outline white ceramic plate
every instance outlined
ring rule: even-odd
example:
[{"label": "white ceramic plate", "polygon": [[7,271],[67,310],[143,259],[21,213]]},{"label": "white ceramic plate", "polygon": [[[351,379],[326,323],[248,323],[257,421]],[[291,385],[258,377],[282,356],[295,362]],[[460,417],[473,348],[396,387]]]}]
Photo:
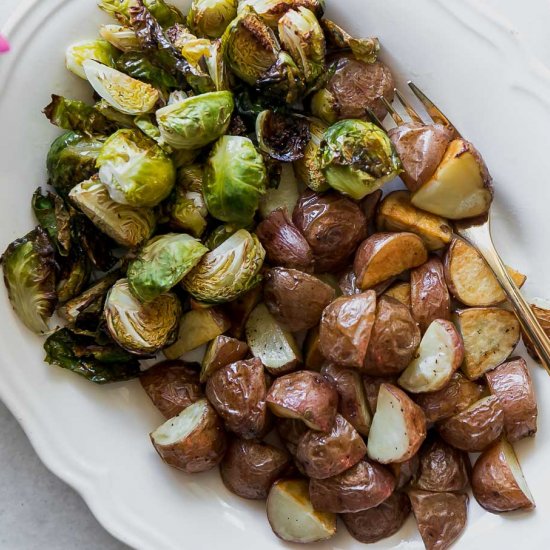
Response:
[{"label": "white ceramic plate", "polygon": [[[356,34],[377,34],[382,40],[384,55],[402,83],[410,77],[435,98],[463,133],[478,145],[495,177],[494,234],[505,261],[527,274],[526,295],[550,297],[549,189],[550,157],[546,124],[550,121],[550,46],[543,21],[550,21],[550,6],[546,0],[530,0],[528,11],[511,0],[328,0],[329,14]],[[163,421],[136,382],[99,388],[72,374],[43,364],[42,340],[28,333],[15,317],[2,288],[0,292],[0,395],[17,417],[47,466],[81,493],[96,516],[111,533],[135,548],[153,550],[260,548],[264,550],[288,547],[272,535],[264,513],[264,504],[240,500],[223,487],[216,472],[189,477],[162,464],[149,442],[148,433]],[[40,113],[52,93],[86,98],[91,96],[81,81],[64,70],[64,49],[71,42],[94,36],[99,23],[107,20],[91,0],[35,0],[21,7],[5,30],[13,44],[12,54],[0,58],[0,249],[32,228],[29,200],[36,186],[45,184],[45,157],[49,144],[58,133]],[[470,503],[468,528],[456,547],[468,549],[544,548],[548,547],[550,426],[550,379],[532,363],[540,406],[538,438],[517,444],[520,459],[539,508],[533,513],[498,516],[483,512],[474,501]],[[422,548],[412,518],[399,534],[379,544],[375,548]],[[360,548],[341,525],[336,538],[315,548],[328,550]],[[172,0],[184,7],[187,0]]]}]

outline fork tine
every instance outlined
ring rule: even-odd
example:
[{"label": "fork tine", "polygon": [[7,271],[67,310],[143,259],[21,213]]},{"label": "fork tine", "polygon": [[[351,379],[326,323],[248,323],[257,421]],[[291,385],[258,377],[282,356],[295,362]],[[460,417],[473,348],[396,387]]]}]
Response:
[{"label": "fork tine", "polygon": [[405,122],[401,116],[399,114],[394,108],[392,104],[383,96],[382,95],[379,99],[383,102],[388,111],[395,122],[398,126],[403,125]]},{"label": "fork tine", "polygon": [[433,121],[449,128],[454,131],[458,135],[460,135],[457,129],[451,122],[435,104],[411,81],[409,81],[408,84],[410,88],[415,95],[423,105]]},{"label": "fork tine", "polygon": [[394,91],[399,101],[405,109],[413,121],[421,124],[425,124],[420,116],[414,109],[400,91],[395,87]]},{"label": "fork tine", "polygon": [[385,129],[381,121],[371,109],[367,107],[366,110],[369,120],[376,125],[382,129],[385,130]]}]

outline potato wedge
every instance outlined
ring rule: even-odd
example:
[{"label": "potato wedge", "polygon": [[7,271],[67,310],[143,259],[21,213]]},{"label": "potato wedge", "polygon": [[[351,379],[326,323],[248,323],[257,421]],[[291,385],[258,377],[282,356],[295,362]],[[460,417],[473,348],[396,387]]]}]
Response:
[{"label": "potato wedge", "polygon": [[418,450],[426,437],[426,425],[424,413],[404,392],[395,386],[383,383],[380,387],[376,411],[373,418],[368,441],[368,456],[372,459],[383,464],[406,461],[412,457]]},{"label": "potato wedge", "polygon": [[303,349],[304,365],[307,370],[320,371],[326,360],[320,349],[319,326],[317,326],[309,330],[304,343]]},{"label": "potato wedge", "polygon": [[357,276],[357,285],[364,290],[369,289],[407,270],[421,265],[427,261],[428,257],[426,248],[422,240],[417,235],[407,232],[400,233],[376,233],[361,243],[356,253],[354,263],[354,269]]},{"label": "potato wedge", "polygon": [[314,511],[309,496],[309,488],[307,480],[299,479],[287,479],[278,481],[271,487],[267,500],[267,517],[273,531],[278,537],[287,542],[304,543],[317,542],[331,538],[336,532],[337,527],[335,514]]},{"label": "potato wedge", "polygon": [[250,315],[246,324],[246,339],[251,352],[256,357],[260,359],[270,374],[277,376],[293,371],[302,361],[301,352],[293,335],[282,327],[273,317],[264,303],[257,305]]},{"label": "potato wedge", "polygon": [[336,297],[335,289],[314,276],[294,269],[280,268],[272,268],[265,273],[264,292],[264,302],[272,315],[283,327],[292,332],[297,332],[310,329],[319,324],[323,311]]},{"label": "potato wedge", "polygon": [[413,205],[428,212],[453,220],[475,217],[486,213],[489,209],[493,199],[492,180],[481,156],[472,144],[462,139],[456,139],[451,142],[438,168],[431,178],[414,193],[411,199]]},{"label": "potato wedge", "polygon": [[375,543],[386,538],[390,537],[399,531],[405,522],[411,511],[410,501],[408,497],[405,493],[395,492],[387,499],[376,507],[366,510],[354,513],[346,513],[341,516],[351,536],[360,542],[367,544],[371,543]]},{"label": "potato wedge", "polygon": [[[550,337],[550,303],[545,300],[538,300],[538,304],[531,304],[531,308],[542,328],[548,337]],[[540,359],[529,337],[522,331],[522,339],[529,354],[536,362],[540,363]]]},{"label": "potato wedge", "polygon": [[487,510],[494,513],[514,511],[520,509],[532,510],[535,506],[535,502],[522,471],[515,452],[511,444],[504,439],[500,439],[480,455],[474,465],[471,480],[473,494],[479,504]]},{"label": "potato wedge", "polygon": [[338,400],[338,395],[334,386],[319,373],[310,371],[299,371],[276,379],[269,389],[266,400],[269,407],[276,416],[303,420],[309,428],[326,432],[332,428],[336,415]]},{"label": "potato wedge", "polygon": [[212,374],[208,380],[206,387],[206,396],[225,424],[226,429],[245,439],[253,439],[258,438],[265,434],[267,422],[267,408],[266,401],[267,389],[264,368],[260,360],[256,358],[245,361],[239,361],[221,368]]},{"label": "potato wedge", "polygon": [[469,452],[480,452],[484,450],[500,437],[504,429],[504,411],[497,397],[489,396],[479,400],[464,411],[442,422],[438,427],[439,434],[445,441],[454,447]]},{"label": "potato wedge", "polygon": [[387,468],[369,460],[363,460],[351,468],[336,476],[325,479],[311,479],[309,484],[310,498],[315,510],[337,513],[350,513],[357,512],[378,506],[391,495],[395,487],[395,478]]},{"label": "potato wedge", "polygon": [[394,475],[396,480],[396,485],[395,490],[399,490],[404,488],[408,484],[416,477],[419,467],[419,462],[418,453],[405,462],[388,464],[388,466]]},{"label": "potato wedge", "polygon": [[415,400],[425,413],[427,422],[431,424],[447,419],[465,410],[484,396],[485,388],[481,385],[469,380],[460,372],[455,372],[447,386],[440,390],[435,392],[416,395]]},{"label": "potato wedge", "polygon": [[333,382],[339,395],[339,403],[338,410],[343,417],[363,436],[367,436],[369,432],[372,419],[366,396],[362,378],[357,370],[341,368],[331,364],[327,364],[321,369],[321,374]]},{"label": "potato wedge", "polygon": [[433,321],[437,319],[451,320],[450,296],[445,279],[443,266],[438,257],[432,257],[426,263],[419,267],[412,270],[410,275],[411,293],[411,308],[413,317],[418,323],[423,334]]},{"label": "potato wedge", "polygon": [[343,366],[362,368],[366,354],[372,329],[374,325],[376,308],[376,294],[372,290],[357,295],[338,298],[323,311],[320,327],[320,348],[322,353],[328,360]]},{"label": "potato wedge", "polygon": [[224,305],[223,310],[230,321],[231,326],[227,332],[228,336],[241,340],[245,337],[245,330],[246,324],[250,315],[254,309],[260,302],[263,296],[263,289],[261,285],[256,285],[255,287],[234,301]]},{"label": "potato wedge", "polygon": [[504,429],[508,441],[514,442],[526,437],[533,436],[537,430],[537,424],[538,408],[532,380],[524,358],[515,358],[501,365],[494,370],[486,373],[486,378],[491,394],[496,396],[499,400],[504,412]]},{"label": "potato wedge", "polygon": [[408,308],[397,300],[387,296],[382,296],[377,303],[376,317],[370,337],[367,353],[362,371],[368,375],[377,376],[388,376],[399,375],[411,362],[415,356],[421,341],[420,331]]},{"label": "potato wedge", "polygon": [[321,432],[313,430],[307,431],[300,439],[298,443],[296,457],[298,461],[302,466],[307,476],[314,479],[324,479],[338,475],[355,465],[366,455],[367,450],[364,441],[351,424],[338,414],[329,432]]},{"label": "potato wedge", "polygon": [[422,393],[438,391],[444,388],[450,381],[453,375],[460,367],[464,358],[464,346],[460,335],[452,322],[442,319],[437,319],[432,322],[423,337],[415,357],[398,379],[398,383],[402,388],[411,393]]},{"label": "potato wedge", "polygon": [[408,191],[400,190],[388,194],[379,206],[377,218],[377,231],[404,232],[414,233],[420,237],[429,251],[441,250],[451,242],[453,230],[448,221],[441,217],[421,210],[411,204],[411,195]]},{"label": "potato wedge", "polygon": [[205,383],[212,374],[219,369],[227,365],[244,359],[248,353],[249,348],[246,343],[224,335],[220,335],[213,339],[208,345],[202,362],[200,376],[200,382]]},{"label": "potato wedge", "polygon": [[431,436],[423,445],[418,453],[419,463],[418,471],[412,485],[416,489],[433,492],[463,492],[467,490],[469,483],[469,477],[471,466],[468,454],[451,446],[436,436]]},{"label": "potato wedge", "polygon": [[261,500],[266,499],[273,483],[283,476],[290,466],[290,455],[285,451],[271,445],[237,438],[231,441],[223,460],[220,465],[220,472],[222,480],[227,489],[239,496],[246,499]]},{"label": "potato wedge", "polygon": [[[449,289],[456,299],[466,305],[477,307],[497,305],[507,299],[506,295],[489,266],[477,250],[465,241],[455,237],[446,253],[445,258],[445,277]],[[518,287],[522,287],[526,280],[526,276],[507,266],[507,271]]]},{"label": "potato wedge", "polygon": [[220,463],[226,450],[227,440],[221,420],[206,399],[202,399],[184,409],[179,415],[168,420],[156,430],[150,434],[151,440],[158,454],[168,465],[188,473],[196,473],[210,470]]},{"label": "potato wedge", "polygon": [[227,331],[230,327],[230,320],[224,315],[222,311],[216,308],[192,310],[185,313],[181,319],[178,338],[174,344],[164,349],[163,353],[167,359],[176,359],[188,352],[207,343],[211,340]]},{"label": "potato wedge", "polygon": [[153,403],[166,418],[171,418],[177,415],[186,408],[204,397],[204,394],[200,385],[198,372],[191,364],[175,360],[158,363],[141,374],[140,381],[143,388]]},{"label": "potato wedge", "polygon": [[397,300],[410,309],[411,309],[411,284],[408,282],[398,282],[394,284],[384,292],[383,296],[388,296],[393,298]]},{"label": "potato wedge", "polygon": [[455,324],[458,328],[463,338],[465,355],[462,371],[471,380],[477,379],[506,360],[511,354],[519,341],[520,335],[520,325],[514,313],[500,308],[473,308],[457,311],[454,317]]},{"label": "potato wedge", "polygon": [[411,489],[408,493],[419,531],[425,546],[426,550],[444,550],[450,547],[458,538],[464,529],[467,521],[468,495],[446,492],[438,493]]},{"label": "potato wedge", "polygon": [[276,419],[276,430],[283,444],[290,454],[294,457],[296,456],[298,443],[300,439],[308,430],[308,428],[305,423],[298,419],[284,418],[280,417]]}]

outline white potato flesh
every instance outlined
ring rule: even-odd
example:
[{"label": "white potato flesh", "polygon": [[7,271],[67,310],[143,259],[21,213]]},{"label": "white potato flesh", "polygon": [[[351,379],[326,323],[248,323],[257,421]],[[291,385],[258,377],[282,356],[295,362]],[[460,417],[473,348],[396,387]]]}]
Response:
[{"label": "white potato flesh", "polygon": [[414,393],[420,393],[437,391],[445,387],[462,362],[463,350],[460,337],[451,322],[443,322],[436,320],[431,323],[423,337],[416,357],[399,378],[398,384],[407,391]]},{"label": "white potato flesh", "polygon": [[183,440],[193,432],[200,423],[207,411],[208,404],[206,400],[202,399],[185,409],[177,416],[168,420],[152,433],[151,436],[155,443],[162,446],[171,445]]},{"label": "white potato flesh", "polygon": [[297,181],[292,164],[288,163],[283,163],[282,168],[280,183],[277,188],[268,189],[264,196],[260,200],[259,208],[260,214],[263,219],[267,218],[275,209],[286,209],[290,217],[299,199],[300,193]]},{"label": "white potato flesh", "polygon": [[501,444],[504,456],[512,474],[519,488],[530,501],[535,504],[534,498],[529,488],[514,450],[512,446],[506,441],[502,440]]},{"label": "white potato flesh", "polygon": [[269,493],[267,501],[267,512],[268,520],[275,534],[284,541],[299,543],[310,543],[330,539],[336,532],[336,514],[320,512],[314,510],[309,497],[309,483],[305,480],[283,480],[274,484]]}]

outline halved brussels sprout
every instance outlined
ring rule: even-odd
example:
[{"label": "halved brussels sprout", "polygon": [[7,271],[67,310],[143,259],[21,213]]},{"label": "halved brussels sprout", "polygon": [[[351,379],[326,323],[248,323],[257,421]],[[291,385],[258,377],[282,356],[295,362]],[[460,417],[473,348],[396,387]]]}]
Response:
[{"label": "halved brussels sprout", "polygon": [[101,230],[119,244],[131,248],[139,246],[151,236],[155,228],[156,220],[153,210],[146,208],[136,208],[121,204],[112,200],[105,185],[96,178],[82,182],[73,188],[69,196],[70,200]]},{"label": "halved brussels sprout", "polygon": [[87,40],[69,46],[66,51],[66,66],[68,70],[83,79],[87,79],[84,63],[87,61],[93,61],[108,67],[113,67],[119,52],[108,42],[104,40]]},{"label": "halved brussels sprout", "polygon": [[168,197],[175,183],[175,168],[169,156],[153,141],[140,132],[127,129],[121,129],[107,139],[97,160],[100,180],[106,185],[113,200],[122,204],[126,204],[136,207],[154,207]]},{"label": "halved brussels sprout", "polygon": [[258,283],[261,278],[259,274],[265,257],[265,251],[255,234],[251,234],[242,228],[215,249],[204,256],[199,264],[182,280],[182,285],[196,300],[207,303],[219,303],[230,302],[245,293]]},{"label": "halved brussels sprout", "polygon": [[173,342],[177,335],[182,311],[180,301],[174,293],[166,293],[147,303],[142,303],[131,293],[127,279],[121,279],[112,287],[107,296],[104,311],[107,327],[112,338],[124,349],[136,355],[152,355]]},{"label": "halved brussels sprout", "polygon": [[225,133],[229,125],[234,107],[233,94],[227,91],[203,94],[188,98],[181,102],[159,109],[156,114],[158,124],[164,141],[176,149],[198,149],[216,140]]},{"label": "halved brussels sprout", "polygon": [[181,49],[181,52],[184,58],[192,65],[199,68],[201,61],[210,54],[210,50],[212,43],[208,38],[200,38],[194,37],[185,41]]},{"label": "halved brussels sprout", "polygon": [[252,9],[260,16],[263,21],[275,30],[276,30],[280,19],[288,10],[304,7],[312,11],[319,19],[323,15],[325,7],[325,0],[239,0],[238,11],[239,15],[246,10]]},{"label": "halved brussels sprout", "polygon": [[141,49],[139,41],[133,29],[126,26],[111,24],[106,25],[101,25],[99,31],[101,37],[122,52],[138,51]]},{"label": "halved brussels sprout", "polygon": [[374,63],[377,59],[380,48],[380,44],[378,38],[365,38],[357,39],[348,34],[345,30],[332,21],[325,18],[320,21],[323,29],[329,46],[334,49],[350,49],[357,60],[367,63]]},{"label": "halved brussels sprout", "polygon": [[243,226],[249,225],[252,221],[258,206],[260,198],[266,191],[266,170],[262,157],[257,151],[250,139],[236,136],[223,136],[214,147],[205,166],[203,192],[209,212],[213,216],[222,221]]},{"label": "halved brussels sprout", "polygon": [[172,233],[156,237],[148,242],[128,267],[127,276],[130,288],[134,295],[142,301],[149,302],[178,284],[198,263],[208,250],[201,242],[186,234]]},{"label": "halved brussels sprout", "polygon": [[205,244],[210,251],[214,250],[220,246],[228,239],[238,231],[238,228],[232,225],[228,224],[224,224],[217,227],[209,234],[207,239],[205,240]]},{"label": "halved brussels sprout", "polygon": [[229,90],[230,88],[226,66],[225,64],[222,40],[216,40],[211,43],[209,54],[204,60],[211,78],[217,91]]},{"label": "halved brussels sprout", "polygon": [[194,32],[202,36],[206,36],[212,38],[217,38],[221,37],[227,27],[237,16],[237,0],[193,0],[187,19],[187,23]]},{"label": "halved brussels sprout", "polygon": [[136,115],[151,112],[160,98],[160,92],[150,85],[135,79],[117,70],[92,60],[88,60],[83,63],[85,75],[91,85],[99,96],[106,100],[109,104],[122,113]]},{"label": "halved brussels sprout", "polygon": [[47,233],[51,241],[55,244],[60,256],[67,256],[71,248],[70,215],[63,201],[59,196],[47,191],[44,195],[41,188],[38,188],[33,195],[32,202],[33,211],[38,222]]},{"label": "halved brussels sprout", "polygon": [[[158,21],[162,27],[169,27],[175,24],[184,23],[184,18],[181,12],[175,6],[168,4],[163,0],[143,0],[142,3],[152,14]],[[123,24],[127,24],[130,20],[130,12],[132,7],[136,6],[137,2],[134,0],[100,0],[98,4],[99,8],[110,14]]]},{"label": "halved brussels sprout", "polygon": [[0,259],[4,275],[4,280],[12,307],[20,319],[26,327],[36,333],[42,333],[48,330],[47,320],[52,316],[57,303],[56,284],[56,271],[55,252],[46,232],[39,226],[24,237],[10,244]]},{"label": "halved brussels sprout", "polygon": [[117,60],[115,66],[118,70],[137,80],[145,82],[165,92],[170,89],[179,87],[180,83],[172,74],[157,65],[148,57],[144,56],[143,52],[128,52],[121,55]]},{"label": "halved brussels sprout", "polygon": [[319,150],[324,137],[324,133],[329,128],[321,120],[315,119],[310,119],[309,127],[310,133],[310,140],[306,147],[303,158],[299,159],[294,162],[295,173],[300,181],[311,189],[316,192],[323,192],[329,189],[330,187],[321,168],[321,161],[319,155]]},{"label": "halved brussels sprout", "polygon": [[333,125],[325,132],[323,141],[320,148],[321,167],[330,186],[340,192],[351,197],[356,200],[360,200],[380,187],[387,182],[398,176],[401,170],[401,164],[390,140],[384,131],[372,123],[359,120],[344,120]]},{"label": "halved brussels sprout", "polygon": [[62,197],[66,197],[72,188],[77,184],[92,177],[97,171],[96,162],[106,138],[102,136],[91,138],[76,132],[67,132],[56,139],[51,146],[47,158],[47,167],[49,182]]},{"label": "halved brussels sprout", "polygon": [[326,51],[325,38],[321,27],[314,13],[308,9],[301,7],[296,10],[289,10],[279,21],[278,30],[282,45],[291,55],[303,74],[307,85],[315,83],[325,70],[325,59]]}]

